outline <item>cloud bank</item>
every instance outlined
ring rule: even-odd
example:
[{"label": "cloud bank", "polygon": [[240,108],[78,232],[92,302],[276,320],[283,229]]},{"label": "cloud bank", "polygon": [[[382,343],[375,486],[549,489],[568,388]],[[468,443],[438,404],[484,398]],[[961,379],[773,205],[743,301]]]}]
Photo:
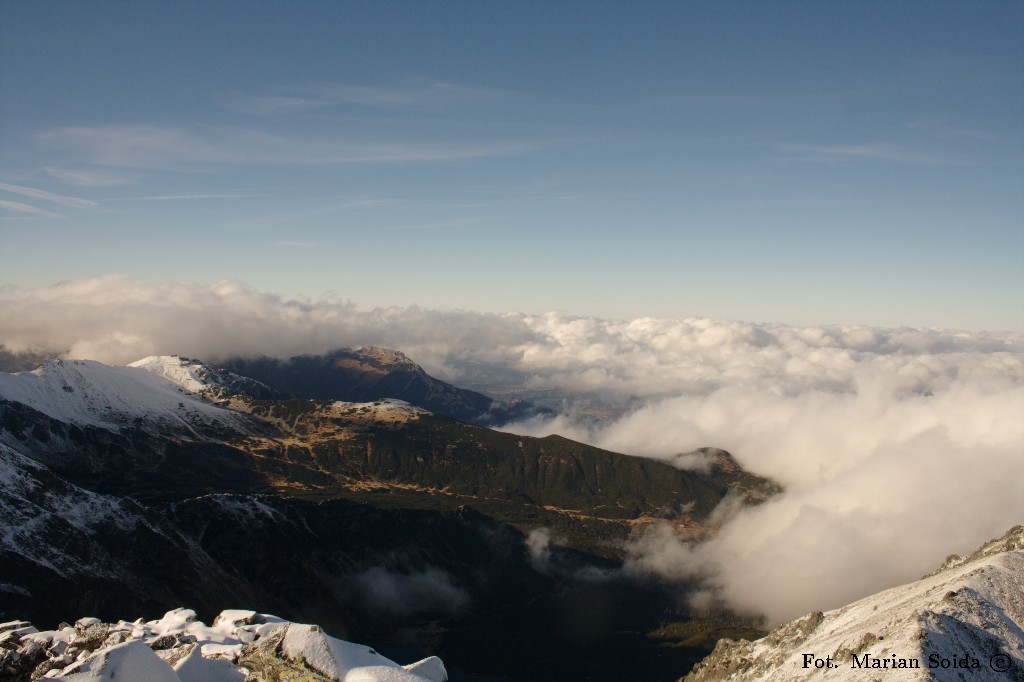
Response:
[{"label": "cloud bank", "polygon": [[373,609],[403,615],[426,612],[458,612],[465,608],[471,599],[467,591],[455,584],[451,575],[442,569],[432,567],[423,571],[406,574],[375,567],[355,576],[354,584],[364,602]]},{"label": "cloud bank", "polygon": [[374,344],[405,350],[432,371],[451,376],[452,369],[446,366],[447,358],[500,359],[501,351],[485,350],[503,346],[503,340],[524,333],[514,319],[470,313],[429,311],[417,308],[394,308],[359,311],[353,303],[330,301],[313,304],[291,301],[253,290],[235,281],[221,281],[209,286],[186,282],[149,283],[121,275],[70,281],[40,289],[0,288],[0,343],[12,352],[50,350],[74,358],[87,358],[120,365],[153,353],[185,355],[211,361],[235,355],[262,355],[283,356]]},{"label": "cloud bank", "polygon": [[704,398],[680,397],[659,402],[585,435],[593,442],[609,447],[645,444],[653,454],[666,449],[665,443],[713,442],[732,451],[744,466],[781,482],[785,493],[757,507],[737,511],[710,542],[691,549],[664,535],[648,538],[633,549],[636,567],[671,578],[705,578],[709,591],[736,608],[760,612],[776,623],[816,609],[832,608],[890,586],[913,580],[935,569],[949,552],[965,553],[1024,519],[1024,483],[1020,473],[1024,458],[1024,388],[1019,383],[962,379],[931,394],[901,395],[896,378],[878,374],[850,393],[812,392],[785,398],[764,390],[724,389]]},{"label": "cloud bank", "polygon": [[[670,535],[653,536],[636,545],[633,569],[675,577],[703,576],[709,593],[733,606],[779,620],[834,606],[931,571],[951,552],[966,552],[1024,519],[1024,337],[1011,333],[972,333],[927,329],[883,329],[858,326],[796,327],[690,318],[613,321],[565,315],[499,315],[406,308],[363,310],[348,302],[295,303],[227,281],[208,286],[180,282],[147,283],[118,275],[35,289],[0,289],[0,343],[12,352],[47,350],[121,364],[153,353],[174,353],[211,360],[233,355],[288,355],[372,344],[401,349],[435,375],[454,382],[515,386],[524,394],[566,397],[564,413],[553,419],[507,426],[511,431],[539,435],[556,432],[620,452],[666,458],[704,446],[725,447],[747,469],[776,479],[787,492],[754,509],[732,510],[714,540],[694,548],[681,545]],[[612,416],[596,423],[577,408],[597,400]]]}]

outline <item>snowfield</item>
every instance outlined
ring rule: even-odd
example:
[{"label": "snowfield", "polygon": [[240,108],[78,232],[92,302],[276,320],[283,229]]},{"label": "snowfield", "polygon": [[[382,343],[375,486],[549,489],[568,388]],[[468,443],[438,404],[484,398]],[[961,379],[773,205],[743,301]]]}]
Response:
[{"label": "snowfield", "polygon": [[200,394],[207,388],[208,383],[205,377],[205,367],[200,363],[187,360],[177,356],[149,356],[131,363],[126,366],[144,369],[173,383],[190,392]]},{"label": "snowfield", "polygon": [[212,404],[200,395],[198,380],[189,380],[187,368],[181,367],[179,372],[160,372],[149,366],[112,366],[89,360],[50,360],[31,372],[0,373],[0,399],[24,404],[56,420],[77,425],[116,429],[136,423],[143,427],[148,423],[159,422],[161,428],[195,434],[196,429],[206,427],[244,428],[240,415]]},{"label": "snowfield", "polygon": [[68,682],[96,682],[113,679],[154,682],[242,682],[247,679],[295,679],[346,682],[447,682],[447,673],[442,662],[434,656],[403,667],[367,647],[330,637],[315,625],[291,623],[274,616],[243,610],[223,610],[211,627],[197,620],[193,610],[177,609],[154,621],[103,623],[94,618],[84,618],[54,631],[39,631],[22,620],[0,624],[0,677],[64,680]]},{"label": "snowfield", "polygon": [[[44,466],[0,442],[0,551],[7,551],[20,556],[37,565],[65,575],[87,574],[112,578],[123,574],[120,564],[99,546],[90,553],[91,563],[83,564],[80,556],[75,553],[82,538],[90,538],[100,527],[128,533],[143,525],[153,533],[160,533],[140,515],[141,509],[136,505],[113,496],[97,494],[67,483],[51,475]],[[0,576],[9,579],[3,571]]]}]

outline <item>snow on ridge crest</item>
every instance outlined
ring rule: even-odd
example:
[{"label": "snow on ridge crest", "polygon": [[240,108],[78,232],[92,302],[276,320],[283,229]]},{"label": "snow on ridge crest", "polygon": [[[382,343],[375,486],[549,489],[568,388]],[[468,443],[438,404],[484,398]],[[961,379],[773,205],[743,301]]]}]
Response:
[{"label": "snow on ridge crest", "polygon": [[1024,526],[1015,526],[1004,537],[991,541],[965,559],[951,557],[940,570],[917,581],[889,589],[828,612],[815,612],[776,628],[764,638],[754,641],[721,639],[715,650],[685,678],[686,682],[701,682],[726,679],[736,682],[785,680],[840,680],[872,675],[862,669],[884,669],[886,681],[1024,679]]},{"label": "snow on ridge crest", "polygon": [[199,360],[176,355],[147,356],[129,364],[129,367],[144,369],[171,382],[186,391],[199,395],[219,404],[226,399],[237,396],[248,396],[254,398],[279,397],[278,393],[262,382],[221,369],[216,369]]},{"label": "snow on ridge crest", "polygon": [[205,367],[202,363],[175,355],[163,356],[148,356],[127,365],[129,367],[141,368],[166,379],[186,390],[196,393],[202,393],[209,385],[205,378],[205,372],[200,373]]},{"label": "snow on ridge crest", "polygon": [[149,421],[160,421],[162,426],[194,432],[194,426],[213,424],[237,427],[239,416],[212,404],[200,396],[169,379],[144,367],[108,365],[93,360],[48,360],[32,372],[0,373],[0,398],[24,404],[58,421],[105,428],[118,428],[138,419],[143,427]]}]

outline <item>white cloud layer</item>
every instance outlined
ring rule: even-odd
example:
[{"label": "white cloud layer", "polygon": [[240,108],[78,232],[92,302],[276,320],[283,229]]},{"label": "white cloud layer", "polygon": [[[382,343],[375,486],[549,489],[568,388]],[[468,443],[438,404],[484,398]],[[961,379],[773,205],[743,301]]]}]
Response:
[{"label": "white cloud layer", "polygon": [[118,275],[35,289],[0,289],[0,342],[11,351],[53,349],[106,362],[125,363],[150,354],[174,353],[211,360],[235,354],[291,355],[373,343],[403,350],[434,374],[456,383],[471,377],[509,375],[532,391],[550,390],[618,407],[620,416],[596,424],[567,413],[552,420],[511,426],[518,432],[542,435],[557,432],[617,451],[665,458],[703,446],[726,447],[747,469],[777,479],[787,491],[766,504],[731,516],[715,539],[695,549],[680,546],[671,536],[655,536],[637,545],[633,568],[675,576],[705,575],[709,589],[732,605],[780,619],[834,606],[933,570],[949,552],[966,552],[1024,519],[1024,339],[1014,334],[837,326],[804,328],[695,319],[641,319],[619,322],[565,315],[497,315],[404,308],[361,310],[346,302],[296,303],[252,290],[232,281],[208,286],[177,282],[150,284]]},{"label": "white cloud layer", "polygon": [[742,510],[724,525],[715,539],[692,550],[662,534],[634,547],[636,565],[670,578],[700,576],[730,605],[766,614],[775,622],[817,609],[827,609],[931,572],[951,552],[965,553],[1024,519],[1024,388],[1019,381],[964,378],[955,380],[930,395],[901,393],[898,377],[876,373],[848,394],[815,390],[788,398],[763,389],[725,388],[704,398],[678,397],[654,403],[602,428],[579,435],[611,449],[633,446],[655,454],[668,451],[669,444],[712,443],[730,449],[744,466],[783,483],[785,493],[756,508]]},{"label": "white cloud layer", "polygon": [[465,608],[471,599],[467,591],[455,584],[451,575],[442,569],[431,567],[423,571],[408,574],[389,571],[381,567],[374,567],[356,576],[355,583],[358,593],[367,605],[374,609],[402,615],[432,611],[457,612]]}]

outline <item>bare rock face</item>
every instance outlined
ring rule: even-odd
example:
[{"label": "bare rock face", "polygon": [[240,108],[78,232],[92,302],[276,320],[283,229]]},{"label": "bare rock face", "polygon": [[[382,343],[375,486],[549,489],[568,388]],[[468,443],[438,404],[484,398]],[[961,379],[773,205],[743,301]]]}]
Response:
[{"label": "bare rock face", "polygon": [[686,682],[848,679],[881,670],[885,680],[1024,680],[1024,527],[1016,526],[1001,538],[989,542],[966,558],[950,557],[940,570],[915,582],[887,590],[827,613],[816,612],[785,624],[758,641],[721,639],[714,651],[685,678]]},{"label": "bare rock face", "polygon": [[272,680],[306,680],[310,682],[447,682],[448,676],[442,661],[434,656],[403,667],[368,647],[330,637],[318,626],[286,622],[276,617],[243,610],[223,611],[210,627],[197,620],[194,610],[177,609],[154,621],[103,623],[94,618],[81,619],[72,626],[64,624],[57,630],[41,632],[23,621],[0,624],[0,682],[27,682],[43,677],[71,682],[96,682],[109,679],[144,680],[148,682],[268,682]]}]

